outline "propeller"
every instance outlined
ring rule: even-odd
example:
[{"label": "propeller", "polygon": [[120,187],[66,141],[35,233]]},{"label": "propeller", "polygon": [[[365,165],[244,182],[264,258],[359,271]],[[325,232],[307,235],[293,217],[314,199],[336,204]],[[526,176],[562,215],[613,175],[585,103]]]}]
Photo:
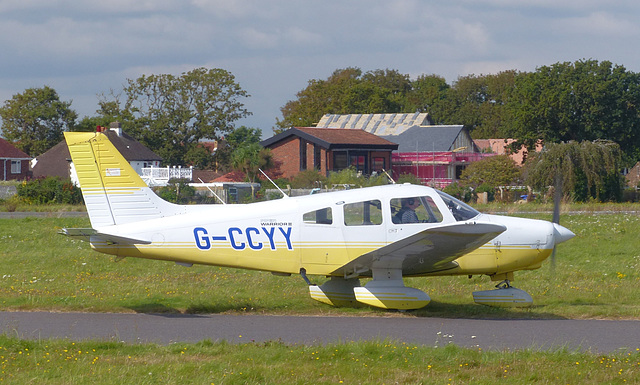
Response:
[{"label": "propeller", "polygon": [[568,229],[560,225],[560,208],[562,197],[562,174],[558,171],[555,176],[554,193],[554,206],[552,219],[554,230],[553,238],[554,240],[554,245],[551,257],[551,272],[555,271],[556,261],[556,245],[572,238],[576,235]]}]

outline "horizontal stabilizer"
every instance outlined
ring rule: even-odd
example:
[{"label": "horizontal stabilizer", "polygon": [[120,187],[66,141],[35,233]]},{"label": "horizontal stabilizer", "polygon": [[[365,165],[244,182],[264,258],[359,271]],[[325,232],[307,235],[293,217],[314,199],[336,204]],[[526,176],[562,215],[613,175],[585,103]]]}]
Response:
[{"label": "horizontal stabilizer", "polygon": [[85,241],[89,241],[93,242],[100,241],[112,244],[128,245],[135,244],[151,244],[151,242],[146,240],[141,240],[109,234],[99,232],[92,228],[62,228],[60,234],[81,239]]}]

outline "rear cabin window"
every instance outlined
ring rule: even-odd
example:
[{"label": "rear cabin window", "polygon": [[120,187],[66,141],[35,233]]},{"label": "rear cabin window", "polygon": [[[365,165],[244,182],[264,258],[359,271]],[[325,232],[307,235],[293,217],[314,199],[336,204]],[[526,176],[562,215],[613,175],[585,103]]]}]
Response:
[{"label": "rear cabin window", "polygon": [[332,211],[330,207],[325,208],[309,212],[303,214],[303,222],[307,224],[332,224]]},{"label": "rear cabin window", "polygon": [[382,224],[382,217],[381,202],[378,200],[370,200],[361,202],[346,204],[344,206],[344,221],[346,226],[377,225]]},{"label": "rear cabin window", "polygon": [[431,197],[427,196],[421,197],[397,198],[391,199],[391,213],[393,223],[397,224],[420,223],[437,223],[442,222],[443,218],[442,214]]}]

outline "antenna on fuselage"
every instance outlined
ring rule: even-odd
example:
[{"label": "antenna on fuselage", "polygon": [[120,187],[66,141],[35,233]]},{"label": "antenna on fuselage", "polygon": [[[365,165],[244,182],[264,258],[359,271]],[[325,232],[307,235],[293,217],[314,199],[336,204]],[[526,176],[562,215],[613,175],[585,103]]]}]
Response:
[{"label": "antenna on fuselage", "polygon": [[276,184],[273,181],[262,169],[258,169],[282,194],[284,199],[285,198],[289,198],[289,196]]},{"label": "antenna on fuselage", "polygon": [[215,196],[222,204],[226,204],[226,202],[219,197],[210,187],[205,184],[201,178],[198,178],[199,181]]}]

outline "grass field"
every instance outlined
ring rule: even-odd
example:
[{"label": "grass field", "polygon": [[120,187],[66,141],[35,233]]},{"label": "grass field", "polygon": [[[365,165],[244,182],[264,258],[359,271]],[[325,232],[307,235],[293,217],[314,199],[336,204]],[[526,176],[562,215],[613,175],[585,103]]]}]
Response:
[{"label": "grass field", "polygon": [[591,354],[562,350],[550,352],[531,351],[497,352],[458,348],[453,345],[439,348],[411,345],[389,341],[375,341],[320,345],[288,345],[277,342],[235,345],[222,342],[215,343],[204,341],[196,344],[150,345],[132,345],[116,342],[92,341],[78,342],[54,340],[26,341],[0,335],[0,382],[15,384],[212,384],[492,384],[505,380],[512,384],[616,384],[635,383],[640,375],[640,353],[595,356]]},{"label": "grass field", "polygon": [[[377,314],[384,311],[367,308],[333,308],[310,299],[306,285],[300,277],[281,277],[262,272],[203,266],[187,268],[168,262],[137,259],[125,259],[115,262],[114,258],[91,251],[88,244],[58,235],[56,227],[85,227],[89,225],[87,218],[0,219],[0,306],[6,310],[26,310],[207,313],[250,312],[273,314],[331,314],[360,315]],[[476,290],[490,289],[494,285],[487,277],[475,276],[470,279],[466,277],[406,278],[406,284],[426,291],[434,299],[427,307],[408,313],[408,316],[421,316],[527,318],[583,318],[640,319],[640,275],[638,271],[640,260],[640,216],[633,214],[580,213],[563,215],[562,223],[576,233],[576,238],[558,246],[555,270],[547,262],[541,269],[516,273],[514,285],[530,293],[534,299],[534,307],[520,310],[497,309],[473,304],[471,293]],[[546,219],[550,214],[530,214],[528,216]],[[321,283],[324,277],[311,277]]]},{"label": "grass field", "polygon": [[[493,352],[448,346],[439,348],[408,345],[391,341],[373,341],[311,346],[271,343],[234,345],[223,342],[202,342],[197,344],[151,345],[131,345],[111,341],[23,340],[0,334],[0,382],[17,383],[104,384],[130,382],[142,384],[173,383],[257,384],[262,383],[493,383],[503,379],[515,384],[534,383],[634,383],[640,375],[640,353],[600,355],[566,350]],[[385,315],[384,311],[367,308],[333,308],[309,299],[305,282],[300,277],[279,277],[262,272],[202,266],[186,268],[167,262],[127,259],[115,262],[113,258],[91,251],[87,244],[58,235],[56,227],[86,227],[90,223],[84,218],[0,219],[0,309],[5,310],[34,310],[128,312],[235,313],[366,316]],[[563,214],[561,223],[576,233],[577,237],[558,247],[555,270],[546,264],[539,270],[516,273],[515,285],[532,294],[535,305],[529,309],[497,309],[474,304],[471,295],[474,290],[490,289],[493,285],[487,277],[451,277],[406,279],[407,285],[425,290],[434,300],[427,307],[401,315],[406,317],[577,318],[640,319],[640,256],[640,215],[609,210],[606,214],[589,211]],[[522,214],[518,216],[551,219],[548,213]]]}]

